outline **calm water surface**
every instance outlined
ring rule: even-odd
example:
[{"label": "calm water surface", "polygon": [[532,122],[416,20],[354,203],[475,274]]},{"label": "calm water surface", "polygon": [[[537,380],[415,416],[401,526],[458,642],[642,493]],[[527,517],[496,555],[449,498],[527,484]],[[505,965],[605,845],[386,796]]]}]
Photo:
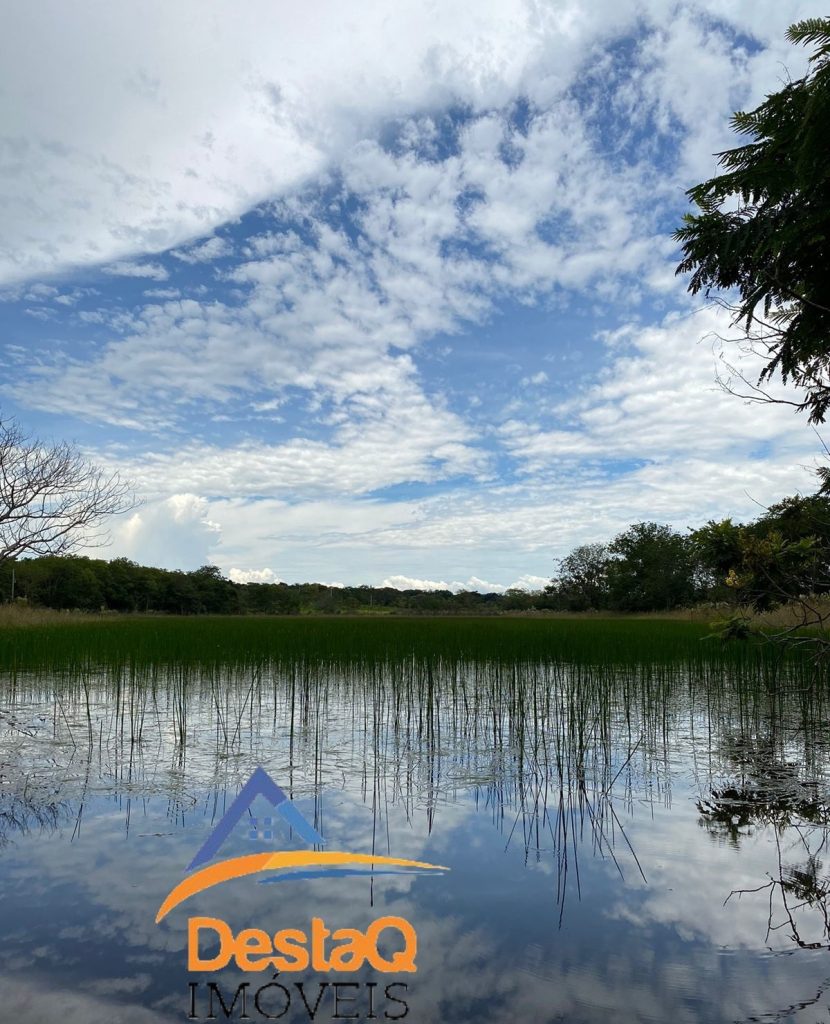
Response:
[{"label": "calm water surface", "polygon": [[[772,686],[673,668],[609,671],[563,666],[498,667],[473,663],[456,667],[396,665],[361,673],[302,666],[290,671],[214,670],[6,679],[0,693],[0,1020],[24,1024],[183,1021],[191,1011],[189,982],[197,981],[196,1019],[208,1019],[207,981],[231,995],[242,981],[264,986],[272,976],[245,976],[233,966],[203,975],[187,972],[187,918],[196,914],[224,918],[234,929],[304,927],[317,915],[330,926],[364,927],[384,914],[406,917],[418,932],[417,974],[391,976],[366,968],[338,1008],[322,981],[355,981],[354,975],[281,975],[293,997],[290,1006],[262,1000],[272,1020],[311,1020],[292,984],[305,981],[312,1004],[322,990],[315,1020],[398,1018],[425,1022],[830,1021],[827,846],[828,710],[818,689],[781,678]],[[325,838],[328,849],[406,857],[449,867],[444,875],[367,873],[336,877],[244,878],[202,892],[155,925],[159,906],[257,765],[263,766]],[[264,802],[247,814],[222,850],[222,857],[305,845]]]}]

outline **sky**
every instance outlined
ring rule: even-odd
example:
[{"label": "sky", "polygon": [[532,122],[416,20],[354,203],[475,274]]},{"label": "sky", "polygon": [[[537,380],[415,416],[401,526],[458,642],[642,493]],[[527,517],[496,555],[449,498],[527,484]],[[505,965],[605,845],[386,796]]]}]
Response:
[{"label": "sky", "polygon": [[807,56],[783,38],[789,23],[821,12],[795,0],[501,0],[285,4],[253,0],[241,6],[201,0],[132,4],[43,2],[6,5],[0,80],[0,412],[40,437],[73,440],[89,459],[128,478],[140,503],[111,524],[111,545],[93,554],[183,570],[214,563],[231,579],[501,590],[544,587],[560,558],[579,543],[608,540],[635,521],[657,520],[684,532],[714,517],[747,520],[786,494],[814,492],[822,440],[791,407],[750,405],[718,386],[737,369],[751,378],[759,370],[722,308],[687,294],[672,234],[689,208],[685,190],[718,172],[716,153],[736,144],[728,119],[805,72]]}]

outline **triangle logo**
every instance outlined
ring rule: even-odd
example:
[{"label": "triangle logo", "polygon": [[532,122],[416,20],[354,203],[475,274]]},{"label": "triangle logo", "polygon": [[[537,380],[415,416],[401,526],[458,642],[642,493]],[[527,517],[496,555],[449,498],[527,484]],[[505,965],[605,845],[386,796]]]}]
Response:
[{"label": "triangle logo", "polygon": [[188,866],[189,871],[201,866],[213,859],[257,797],[263,797],[286,822],[308,845],[323,846],[325,841],[318,831],[306,820],[286,794],[261,767],[257,767],[213,831]]}]

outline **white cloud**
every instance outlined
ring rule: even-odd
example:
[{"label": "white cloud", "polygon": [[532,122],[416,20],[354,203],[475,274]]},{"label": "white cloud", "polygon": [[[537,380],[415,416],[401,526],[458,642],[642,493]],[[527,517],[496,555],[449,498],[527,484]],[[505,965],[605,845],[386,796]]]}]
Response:
[{"label": "white cloud", "polygon": [[429,592],[436,591],[447,591],[453,589],[453,585],[443,581],[438,581],[421,579],[400,575],[395,575],[383,580],[381,586],[403,591],[408,590],[416,590]]},{"label": "white cloud", "polygon": [[161,281],[168,280],[169,274],[162,264],[149,262],[139,263],[125,261],[118,261],[103,267],[104,273],[114,276],[145,278]]},{"label": "white cloud", "polygon": [[58,289],[54,287],[41,283],[37,283],[30,286],[25,296],[29,300],[45,300],[58,295]]},{"label": "white cloud", "polygon": [[[455,99],[489,103],[504,101],[517,87],[538,46],[524,5],[515,0],[485,0],[471,13],[467,4],[453,2],[428,10],[415,3],[365,5],[353,10],[325,1],[311,20],[303,12],[258,1],[243,12],[187,0],[174,7],[157,1],[139,11],[118,6],[94,14],[52,3],[36,17],[25,10],[6,27],[7,53],[0,84],[9,99],[5,145],[16,159],[8,165],[2,189],[19,200],[5,211],[7,245],[0,269],[4,278],[179,244],[243,213],[259,201],[297,184],[345,151],[377,120],[401,111]],[[49,98],[42,105],[26,102],[30,93]]]},{"label": "white cloud", "polygon": [[128,557],[146,564],[190,570],[209,563],[211,547],[217,542],[220,526],[210,519],[208,502],[195,494],[178,493],[162,501],[147,504],[125,519],[117,521],[114,527],[112,549],[107,551],[108,557]]},{"label": "white cloud", "polygon": [[[346,582],[379,584],[397,577],[400,584],[479,588],[472,579],[484,577],[485,589],[502,590],[508,585],[534,590],[544,585],[556,559],[578,544],[608,539],[638,520],[659,520],[684,531],[714,517],[754,518],[760,505],[778,500],[782,495],[813,488],[809,471],[798,466],[801,459],[783,456],[763,461],[720,464],[690,455],[676,461],[646,465],[630,472],[610,475],[573,468],[546,482],[485,486],[407,502],[384,502],[339,498],[313,502],[211,500],[208,516],[222,526],[210,551],[198,557],[225,566],[253,564],[264,555],[280,568],[280,577],[291,582],[329,579],[333,566]],[[417,574],[400,567],[418,566]],[[811,461],[805,449],[804,463]]]},{"label": "white cloud", "polygon": [[[56,998],[60,1000],[62,1008],[61,1016],[66,1024],[106,1024],[126,1013],[134,1024],[151,1024],[158,1019],[158,1011],[142,1006],[128,987],[131,979],[117,979],[110,985],[116,993],[104,991],[99,994],[80,992],[75,985],[61,989],[51,981],[31,970],[25,976],[6,973],[0,977],[6,997],[6,1004],[14,1019],[22,1024],[35,1024],[51,1012],[49,1008]],[[116,989],[119,981],[124,985],[121,989]]]},{"label": "white cloud", "polygon": [[170,254],[177,259],[188,264],[207,263],[216,259],[230,257],[233,253],[233,246],[225,239],[215,236],[202,243],[187,249],[174,249]]},{"label": "white cloud", "polygon": [[813,432],[786,407],[749,406],[717,389],[711,342],[698,339],[725,326],[718,311],[706,308],[693,315],[669,314],[661,324],[628,327],[605,337],[607,360],[599,377],[565,402],[548,401],[543,414],[551,423],[506,421],[496,439],[521,475],[454,483],[442,493],[395,501],[364,497],[396,480],[434,482],[481,468],[481,456],[461,420],[424,402],[403,362],[393,390],[362,393],[353,403],[343,402],[329,442],[295,439],[277,445],[253,441],[225,448],[192,442],[175,451],[116,458],[114,462],[136,481],[139,492],[155,501],[181,488],[202,496],[201,517],[220,525],[191,562],[213,561],[224,566],[279,564],[281,577],[292,581],[329,579],[333,565],[348,582],[502,590],[509,585],[540,590],[552,561],[580,543],[607,540],[637,520],[665,521],[681,531],[715,517],[749,518],[784,494],[815,489],[811,468],[820,453]]},{"label": "white cloud", "polygon": [[[487,86],[506,106],[474,116],[459,134],[457,152],[443,160],[424,160],[424,146],[438,136],[437,122],[426,113],[399,119],[399,145],[393,154],[368,137],[340,153],[339,188],[355,199],[355,220],[362,236],[360,244],[328,224],[326,208],[311,195],[296,194],[277,208],[279,214],[311,228],[313,241],[304,243],[292,229],[255,235],[244,248],[251,256],[228,274],[241,289],[241,304],[190,300],[147,306],[116,325],[119,335],[86,358],[37,363],[15,389],[17,399],[51,412],[77,413],[76,392],[85,393],[84,417],[134,428],[165,430],[189,414],[195,403],[226,404],[250,392],[271,392],[256,404],[280,403],[288,387],[310,392],[313,402],[354,403],[334,413],[343,423],[350,413],[358,430],[366,429],[362,395],[369,392],[393,404],[415,401],[423,410],[436,405],[418,391],[412,365],[404,370],[392,351],[412,350],[438,332],[451,333],[486,318],[505,296],[532,302],[553,291],[591,288],[603,297],[638,298],[641,282],[653,281],[662,292],[674,245],[665,233],[654,234],[654,202],[676,202],[676,188],[659,179],[649,151],[630,164],[604,155],[585,114],[566,93],[567,77],[582,61],[603,68],[590,44],[632,15],[622,9],[609,21],[566,22],[577,37],[564,46],[556,18],[546,22],[543,47],[563,46],[560,84],[546,92],[550,73],[522,82],[548,104],[536,110],[524,136],[511,129],[509,111],[515,94],[492,81]],[[754,58],[725,49],[724,35],[679,18],[666,21],[644,36],[641,74],[616,85],[624,103],[628,90],[632,117],[639,99],[657,109],[657,122],[671,122],[664,104],[682,105],[682,95],[653,88],[670,73],[658,43],[695,47],[738,77],[732,91],[754,89],[758,62],[768,62],[766,50]],[[225,251],[226,243],[216,236],[178,255],[190,261]],[[120,262],[111,266],[123,273],[168,276],[161,264]],[[447,446],[463,444],[472,436],[455,424],[447,436]],[[319,452],[297,438],[286,446],[304,459]],[[502,149],[506,143],[522,151],[519,163],[505,163]],[[524,386],[549,383],[545,370],[523,378]],[[467,449],[468,470],[481,473],[484,463]],[[483,26],[503,17],[488,8],[481,15]],[[724,114],[707,90],[705,108]],[[155,290],[148,298],[172,297],[172,290]],[[403,396],[397,384],[406,375],[410,383]],[[551,442],[567,445],[569,437],[553,437]]]},{"label": "white cloud", "polygon": [[[282,11],[281,34],[268,32],[272,8],[228,19],[217,9],[190,31],[183,7],[157,9],[163,45],[128,13],[103,15],[115,36],[107,49],[76,40],[89,61],[72,81],[73,101],[88,99],[82,126],[58,101],[26,115],[32,141],[4,184],[30,198],[26,230],[12,217],[8,280],[84,262],[109,263],[108,272],[166,281],[169,270],[149,255],[174,245],[189,278],[212,273],[196,264],[227,255],[233,261],[189,289],[148,288],[144,307],[80,309],[70,322],[91,327],[89,346],[47,345],[3,387],[22,407],[145,433],[144,441],[103,456],[131,476],[148,501],[121,539],[152,561],[186,521],[196,524],[187,562],[217,560],[224,566],[278,565],[286,578],[389,579],[402,570],[427,583],[542,579],[539,560],[585,540],[605,539],[637,518],[661,518],[681,527],[711,514],[753,515],[751,496],[764,501],[808,484],[814,441],[785,410],[748,408],[714,391],[711,351],[697,340],[723,324],[711,310],[688,318],[688,304],[672,274],[676,256],[666,225],[683,207],[683,187],[713,170],[712,152],[728,143],[727,114],[767,92],[784,54],[795,75],[803,56],[783,42],[783,30],[804,5],[666,5],[648,0],[536,9],[507,0],[470,7],[450,2],[428,16],[416,5],[326,11],[310,61],[299,43],[310,30],[305,18]],[[509,378],[528,390],[516,396],[464,395],[462,383],[429,380],[425,355],[431,342],[450,362],[446,336],[475,331],[510,302],[558,311],[576,303],[619,322],[649,301],[663,319],[609,333],[594,369],[563,403],[557,362],[533,373],[533,358],[518,358]],[[82,35],[83,13],[68,29],[62,7],[43,23],[46,95],[53,95],[64,52],[53,53],[53,34]],[[231,243],[209,233],[263,200],[254,234]],[[36,70],[14,62],[1,70],[15,96]],[[184,522],[167,499],[186,490],[201,504]],[[468,111],[454,138],[443,117],[451,101]],[[418,499],[381,499],[385,488],[419,486]],[[736,43],[728,23],[766,44],[756,52]],[[622,60],[606,44],[626,32],[636,35]],[[38,303],[59,302],[51,284],[28,289]],[[531,117],[520,131],[515,125],[517,97],[527,98]],[[332,212],[341,201],[352,210],[346,226]],[[116,84],[102,98],[102,68]],[[367,60],[354,62],[356,40]]]},{"label": "white cloud", "polygon": [[[718,370],[728,377],[730,364],[754,382],[764,362],[743,350],[723,311],[713,306],[690,313],[671,312],[661,323],[646,326],[630,325],[604,336],[609,356],[594,385],[548,412],[551,426],[511,419],[500,427],[505,448],[522,461],[527,472],[536,474],[565,461],[588,458],[657,461],[686,456],[708,457],[719,462],[751,458],[753,450],[760,446],[802,457],[815,446],[814,438],[788,405],[758,406],[727,393],[717,382]],[[771,394],[791,399],[795,396],[773,382]]]},{"label": "white cloud", "polygon": [[431,482],[474,473],[483,468],[487,457],[468,442],[473,440],[471,432],[456,415],[429,402],[405,376],[388,387],[360,393],[336,410],[332,440],[324,441],[295,438],[281,444],[248,443],[226,447],[189,443],[174,451],[150,452],[139,457],[118,457],[119,464],[143,494],[157,496],[168,493],[172,482],[209,497],[268,496],[358,495],[414,480]]},{"label": "white cloud", "polygon": [[[418,433],[405,417],[378,420],[377,433],[366,418],[363,430],[347,419],[339,444],[296,442],[274,446],[252,444],[224,449],[191,446],[180,453],[119,460],[143,493],[162,496],[182,486],[206,497],[201,516],[221,525],[221,530],[205,538],[212,546],[193,560],[252,566],[264,555],[279,565],[281,577],[293,581],[328,578],[333,565],[346,580],[402,586],[504,590],[509,585],[540,590],[553,561],[578,544],[611,538],[634,521],[659,520],[683,531],[713,517],[754,518],[761,507],[798,490],[809,492],[816,487],[811,469],[820,453],[813,432],[787,409],[746,405],[716,389],[710,344],[696,342],[703,332],[722,327],[713,309],[688,317],[668,316],[663,324],[624,330],[606,339],[609,359],[599,380],[549,414],[562,422],[555,430],[512,421],[505,424],[500,441],[524,473],[512,482],[499,479],[454,486],[445,492],[402,502],[360,498],[385,481],[432,473],[429,453],[438,451],[448,425],[439,420],[433,436],[429,411],[417,415]],[[415,565],[422,571],[414,574],[398,568]]]},{"label": "white cloud", "polygon": [[[352,150],[341,165],[341,187],[355,198],[359,243],[327,224],[327,210],[314,195],[297,196],[280,213],[305,224],[313,239],[303,244],[294,232],[282,233],[279,247],[254,245],[255,256],[236,266],[227,276],[240,290],[240,303],[190,299],[154,304],[130,314],[117,325],[121,337],[94,351],[89,360],[34,365],[30,378],[19,383],[17,395],[51,412],[75,410],[74,394],[83,389],[85,418],[164,430],[194,402],[225,403],[244,392],[298,388],[342,402],[385,390],[394,405],[430,403],[411,386],[400,396],[397,383],[404,375],[414,382],[414,367],[397,353],[415,348],[437,332],[453,333],[488,316],[500,299],[518,294],[529,302],[554,290],[595,286],[609,292],[619,275],[642,274],[664,257],[636,208],[647,186],[597,160],[572,102],[535,117],[523,142],[525,157],[517,167],[507,167],[500,154],[509,123],[508,111],[484,114],[459,131],[459,153],[442,162],[425,162],[415,149],[394,154],[367,140]],[[552,215],[569,221],[561,236],[544,241],[538,229]],[[123,272],[150,272],[154,264],[127,264]],[[547,373],[539,371],[526,379],[537,387],[547,381]],[[468,210],[460,200],[472,192],[481,198]],[[139,405],[152,412],[141,421],[133,413]]]},{"label": "white cloud", "polygon": [[254,583],[275,584],[281,582],[280,578],[269,568],[257,570],[243,570],[236,568],[231,568],[228,573],[228,576],[233,582],[241,584]]},{"label": "white cloud", "polygon": [[[415,590],[429,592],[448,590],[457,593],[463,591],[476,591],[480,593],[503,593],[509,588],[502,584],[489,582],[473,575],[468,578],[466,582],[456,581],[450,582],[426,579],[421,579],[398,574],[384,579],[380,586],[401,590]],[[531,579],[541,582],[541,586],[547,585],[548,580],[542,581],[541,577],[528,577],[522,577],[522,581],[512,584],[511,588],[530,590],[540,589],[539,585],[531,587],[524,584]]]},{"label": "white cloud", "polygon": [[[114,5],[94,12],[48,0],[36,12],[24,7],[6,27],[7,56],[0,71],[0,86],[7,101],[0,198],[4,205],[5,246],[0,254],[0,280],[12,281],[84,263],[104,262],[138,253],[158,252],[204,235],[274,195],[283,194],[342,158],[386,120],[456,104],[481,111],[500,107],[522,94],[542,108],[563,94],[586,59],[607,78],[598,44],[645,25],[652,32],[639,57],[647,75],[632,74],[631,96],[619,93],[616,112],[631,119],[638,109],[667,123],[672,116],[696,129],[683,148],[686,168],[710,167],[728,113],[746,89],[760,99],[782,58],[797,73],[801,60],[782,39],[787,23],[811,11],[805,3],[705,4],[676,9],[656,0],[628,0],[540,7],[515,0],[482,0],[474,9],[459,0],[428,8],[411,0],[349,8],[324,0],[311,20],[301,12],[256,0],[242,14],[214,2],[153,3],[140,9]],[[711,25],[711,16],[752,31],[769,46],[762,54],[737,53]],[[493,203],[478,216],[494,230],[513,231],[505,210]],[[413,122],[408,134],[428,146],[430,133]]]},{"label": "white cloud", "polygon": [[513,589],[524,590],[530,592],[534,592],[542,590],[549,584],[551,578],[530,574],[525,574],[513,582],[508,589]]}]

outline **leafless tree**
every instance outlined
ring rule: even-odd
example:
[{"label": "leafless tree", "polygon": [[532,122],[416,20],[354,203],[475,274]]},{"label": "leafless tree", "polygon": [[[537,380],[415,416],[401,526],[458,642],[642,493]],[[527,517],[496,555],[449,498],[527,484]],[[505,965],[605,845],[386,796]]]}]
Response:
[{"label": "leafless tree", "polygon": [[74,444],[67,442],[46,443],[25,433],[15,420],[0,420],[0,563],[27,554],[65,554],[80,546],[95,546],[106,542],[108,534],[104,525],[109,516],[125,512],[136,505],[129,486],[116,472],[110,472],[87,461]]}]

